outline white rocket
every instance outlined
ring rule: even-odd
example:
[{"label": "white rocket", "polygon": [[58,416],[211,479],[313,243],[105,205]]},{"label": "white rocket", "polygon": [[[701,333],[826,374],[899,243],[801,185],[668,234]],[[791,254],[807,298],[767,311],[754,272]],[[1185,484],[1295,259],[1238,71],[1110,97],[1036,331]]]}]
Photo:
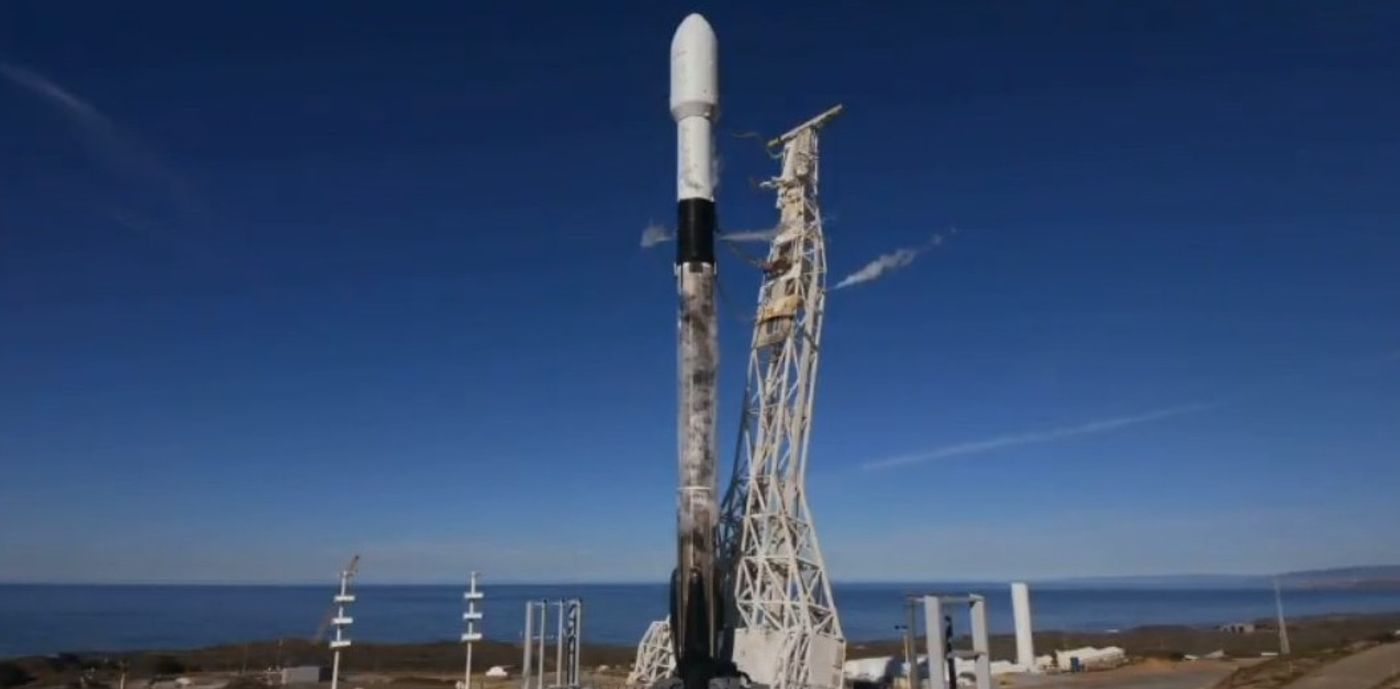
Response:
[{"label": "white rocket", "polygon": [[705,687],[710,677],[726,674],[720,648],[721,608],[714,544],[718,514],[716,497],[717,323],[715,308],[715,230],[716,226],[713,127],[718,115],[717,39],[710,25],[700,14],[691,14],[677,27],[670,49],[670,111],[677,125],[677,202],[678,208],[676,274],[679,294],[678,363],[679,414],[678,419],[678,558],[671,591],[672,630],[678,677],[690,688]]}]

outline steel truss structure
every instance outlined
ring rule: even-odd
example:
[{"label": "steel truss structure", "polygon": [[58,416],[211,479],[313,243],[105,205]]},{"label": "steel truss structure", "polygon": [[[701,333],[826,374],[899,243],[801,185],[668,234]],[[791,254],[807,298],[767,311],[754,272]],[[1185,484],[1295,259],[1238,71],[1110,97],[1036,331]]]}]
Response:
[{"label": "steel truss structure", "polygon": [[638,646],[636,659],[627,680],[627,685],[635,687],[649,687],[659,680],[670,675],[675,669],[675,660],[670,629],[670,619],[654,621],[650,624]]},{"label": "steel truss structure", "polygon": [[776,192],[780,221],[763,267],[734,472],[724,503],[720,551],[728,560],[732,589],[733,659],[756,682],[778,689],[840,688],[845,642],[805,492],[813,406],[820,353],[827,271],[821,213],[818,201],[819,165],[818,131],[842,110],[838,105],[769,143],[769,148],[781,148],[781,175],[763,184]]}]

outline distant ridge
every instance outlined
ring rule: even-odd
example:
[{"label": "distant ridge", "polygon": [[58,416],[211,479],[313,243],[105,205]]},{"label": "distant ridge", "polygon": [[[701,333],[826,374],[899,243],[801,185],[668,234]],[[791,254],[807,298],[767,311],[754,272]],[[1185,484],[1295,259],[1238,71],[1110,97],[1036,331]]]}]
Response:
[{"label": "distant ridge", "polygon": [[[1169,575],[1093,576],[1040,580],[1041,585],[1072,587],[1217,588],[1265,588],[1273,586],[1275,575],[1181,574]],[[1374,565],[1370,566],[1355,566],[1285,572],[1276,576],[1281,586],[1297,589],[1349,589],[1400,590],[1400,565]]]},{"label": "distant ridge", "polygon": [[1375,565],[1334,568],[1291,572],[1280,575],[1280,583],[1291,588],[1364,589],[1400,589],[1400,565]]},{"label": "distant ridge", "polygon": [[1131,588],[1252,588],[1271,586],[1272,577],[1253,575],[1200,574],[1180,574],[1176,575],[1138,575],[1077,577],[1041,580],[1035,583],[1057,587],[1078,588],[1122,587]]}]

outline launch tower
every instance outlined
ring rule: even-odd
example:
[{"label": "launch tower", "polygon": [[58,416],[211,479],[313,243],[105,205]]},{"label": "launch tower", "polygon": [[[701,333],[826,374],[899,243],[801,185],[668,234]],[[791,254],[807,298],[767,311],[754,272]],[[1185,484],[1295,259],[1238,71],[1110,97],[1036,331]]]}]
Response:
[{"label": "launch tower", "polygon": [[821,214],[818,202],[819,162],[818,132],[843,110],[838,105],[771,141],[768,147],[781,150],[781,174],[763,185],[776,191],[780,221],[763,269],[752,342],[738,447],[731,482],[724,501],[719,548],[732,588],[733,661],[756,682],[777,689],[840,688],[845,642],[804,490],[824,312],[826,266]]}]

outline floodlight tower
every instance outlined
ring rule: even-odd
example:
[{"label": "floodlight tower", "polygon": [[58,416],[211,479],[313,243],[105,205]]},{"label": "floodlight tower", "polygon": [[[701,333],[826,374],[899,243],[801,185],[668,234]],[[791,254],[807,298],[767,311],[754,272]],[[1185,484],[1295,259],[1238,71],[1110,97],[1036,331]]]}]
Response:
[{"label": "floodlight tower", "polygon": [[757,682],[778,689],[840,688],[845,643],[805,493],[805,477],[824,310],[826,267],[824,241],[818,197],[818,131],[843,110],[839,104],[772,141],[768,147],[781,150],[781,174],[763,185],[776,191],[780,222],[765,262],[750,353],[739,445],[721,522],[720,555],[728,566],[734,618],[733,661]]},{"label": "floodlight tower", "polygon": [[464,594],[466,609],[463,615],[465,629],[461,636],[461,640],[465,645],[465,663],[463,689],[471,689],[471,678],[474,642],[481,641],[483,637],[476,625],[483,620],[483,612],[477,609],[478,603],[483,600],[484,594],[478,590],[478,572],[473,571],[470,575],[469,588]]},{"label": "floodlight tower", "polygon": [[349,585],[357,570],[359,556],[355,555],[345,569],[340,572],[338,592],[333,598],[332,604],[336,607],[336,615],[329,621],[336,631],[328,646],[333,650],[333,659],[331,681],[331,689],[338,689],[339,672],[341,655],[341,650],[350,646],[352,641],[346,636],[347,629],[353,622],[353,618],[347,615],[347,606],[355,601],[356,597],[349,592]]}]

